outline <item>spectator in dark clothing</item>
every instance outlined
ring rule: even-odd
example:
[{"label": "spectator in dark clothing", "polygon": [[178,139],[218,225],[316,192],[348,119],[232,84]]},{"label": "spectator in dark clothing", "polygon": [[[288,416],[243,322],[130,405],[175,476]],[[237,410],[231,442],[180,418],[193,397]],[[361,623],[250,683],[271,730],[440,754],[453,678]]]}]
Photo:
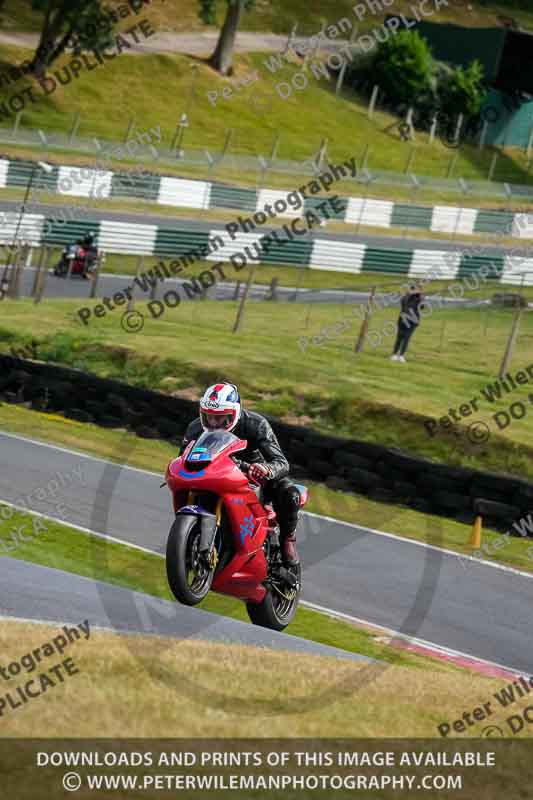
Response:
[{"label": "spectator in dark clothing", "polygon": [[401,309],[398,321],[398,331],[393,353],[391,360],[406,362],[405,354],[411,337],[420,322],[420,308],[422,305],[422,294],[417,286],[411,286],[406,294],[401,299]]}]

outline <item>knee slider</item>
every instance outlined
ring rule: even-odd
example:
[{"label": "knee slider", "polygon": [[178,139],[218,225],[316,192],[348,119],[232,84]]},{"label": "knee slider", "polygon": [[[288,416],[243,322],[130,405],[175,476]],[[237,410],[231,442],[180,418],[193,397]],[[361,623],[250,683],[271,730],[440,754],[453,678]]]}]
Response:
[{"label": "knee slider", "polygon": [[293,485],[288,487],[284,497],[287,509],[291,511],[298,510],[300,507],[300,494],[297,488]]}]

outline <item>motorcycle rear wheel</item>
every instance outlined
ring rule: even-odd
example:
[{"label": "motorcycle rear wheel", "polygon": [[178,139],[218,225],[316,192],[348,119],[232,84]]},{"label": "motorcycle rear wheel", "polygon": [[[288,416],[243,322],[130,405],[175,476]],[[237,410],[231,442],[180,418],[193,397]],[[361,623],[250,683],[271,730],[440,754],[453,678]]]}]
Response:
[{"label": "motorcycle rear wheel", "polygon": [[176,599],[185,605],[194,606],[201,602],[209,592],[213,580],[214,570],[207,567],[199,557],[198,548],[201,532],[199,518],[195,516],[182,514],[176,517],[168,536],[166,552],[166,563],[167,577],[170,588]]},{"label": "motorcycle rear wheel", "polygon": [[[298,606],[301,592],[301,588],[297,589],[291,599],[287,593],[282,594],[279,589],[274,586],[269,586],[262,602],[258,603],[248,602],[246,605],[248,614],[252,623],[263,627],[278,631],[283,631],[292,621],[296,613]],[[297,573],[298,584],[301,587],[301,569],[299,565],[296,569]]]}]

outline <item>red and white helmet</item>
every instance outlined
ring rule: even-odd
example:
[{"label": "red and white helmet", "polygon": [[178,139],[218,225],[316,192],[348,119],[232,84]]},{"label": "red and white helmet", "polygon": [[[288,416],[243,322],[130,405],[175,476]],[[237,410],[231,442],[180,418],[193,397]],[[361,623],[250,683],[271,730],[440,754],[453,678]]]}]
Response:
[{"label": "red and white helmet", "polygon": [[200,401],[200,420],[204,431],[210,431],[220,429],[231,431],[238,423],[241,412],[240,396],[237,389],[233,384],[225,383],[221,383],[210,386],[206,391]]}]

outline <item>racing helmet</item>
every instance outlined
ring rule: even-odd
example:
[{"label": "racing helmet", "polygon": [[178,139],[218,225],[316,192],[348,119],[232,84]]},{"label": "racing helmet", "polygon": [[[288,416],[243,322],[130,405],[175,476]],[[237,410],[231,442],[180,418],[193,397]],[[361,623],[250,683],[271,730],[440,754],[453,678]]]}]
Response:
[{"label": "racing helmet", "polygon": [[206,391],[200,401],[200,420],[204,431],[223,430],[230,431],[234,429],[238,422],[241,414],[241,407],[240,396],[235,385],[227,383],[221,383],[210,386]]}]

